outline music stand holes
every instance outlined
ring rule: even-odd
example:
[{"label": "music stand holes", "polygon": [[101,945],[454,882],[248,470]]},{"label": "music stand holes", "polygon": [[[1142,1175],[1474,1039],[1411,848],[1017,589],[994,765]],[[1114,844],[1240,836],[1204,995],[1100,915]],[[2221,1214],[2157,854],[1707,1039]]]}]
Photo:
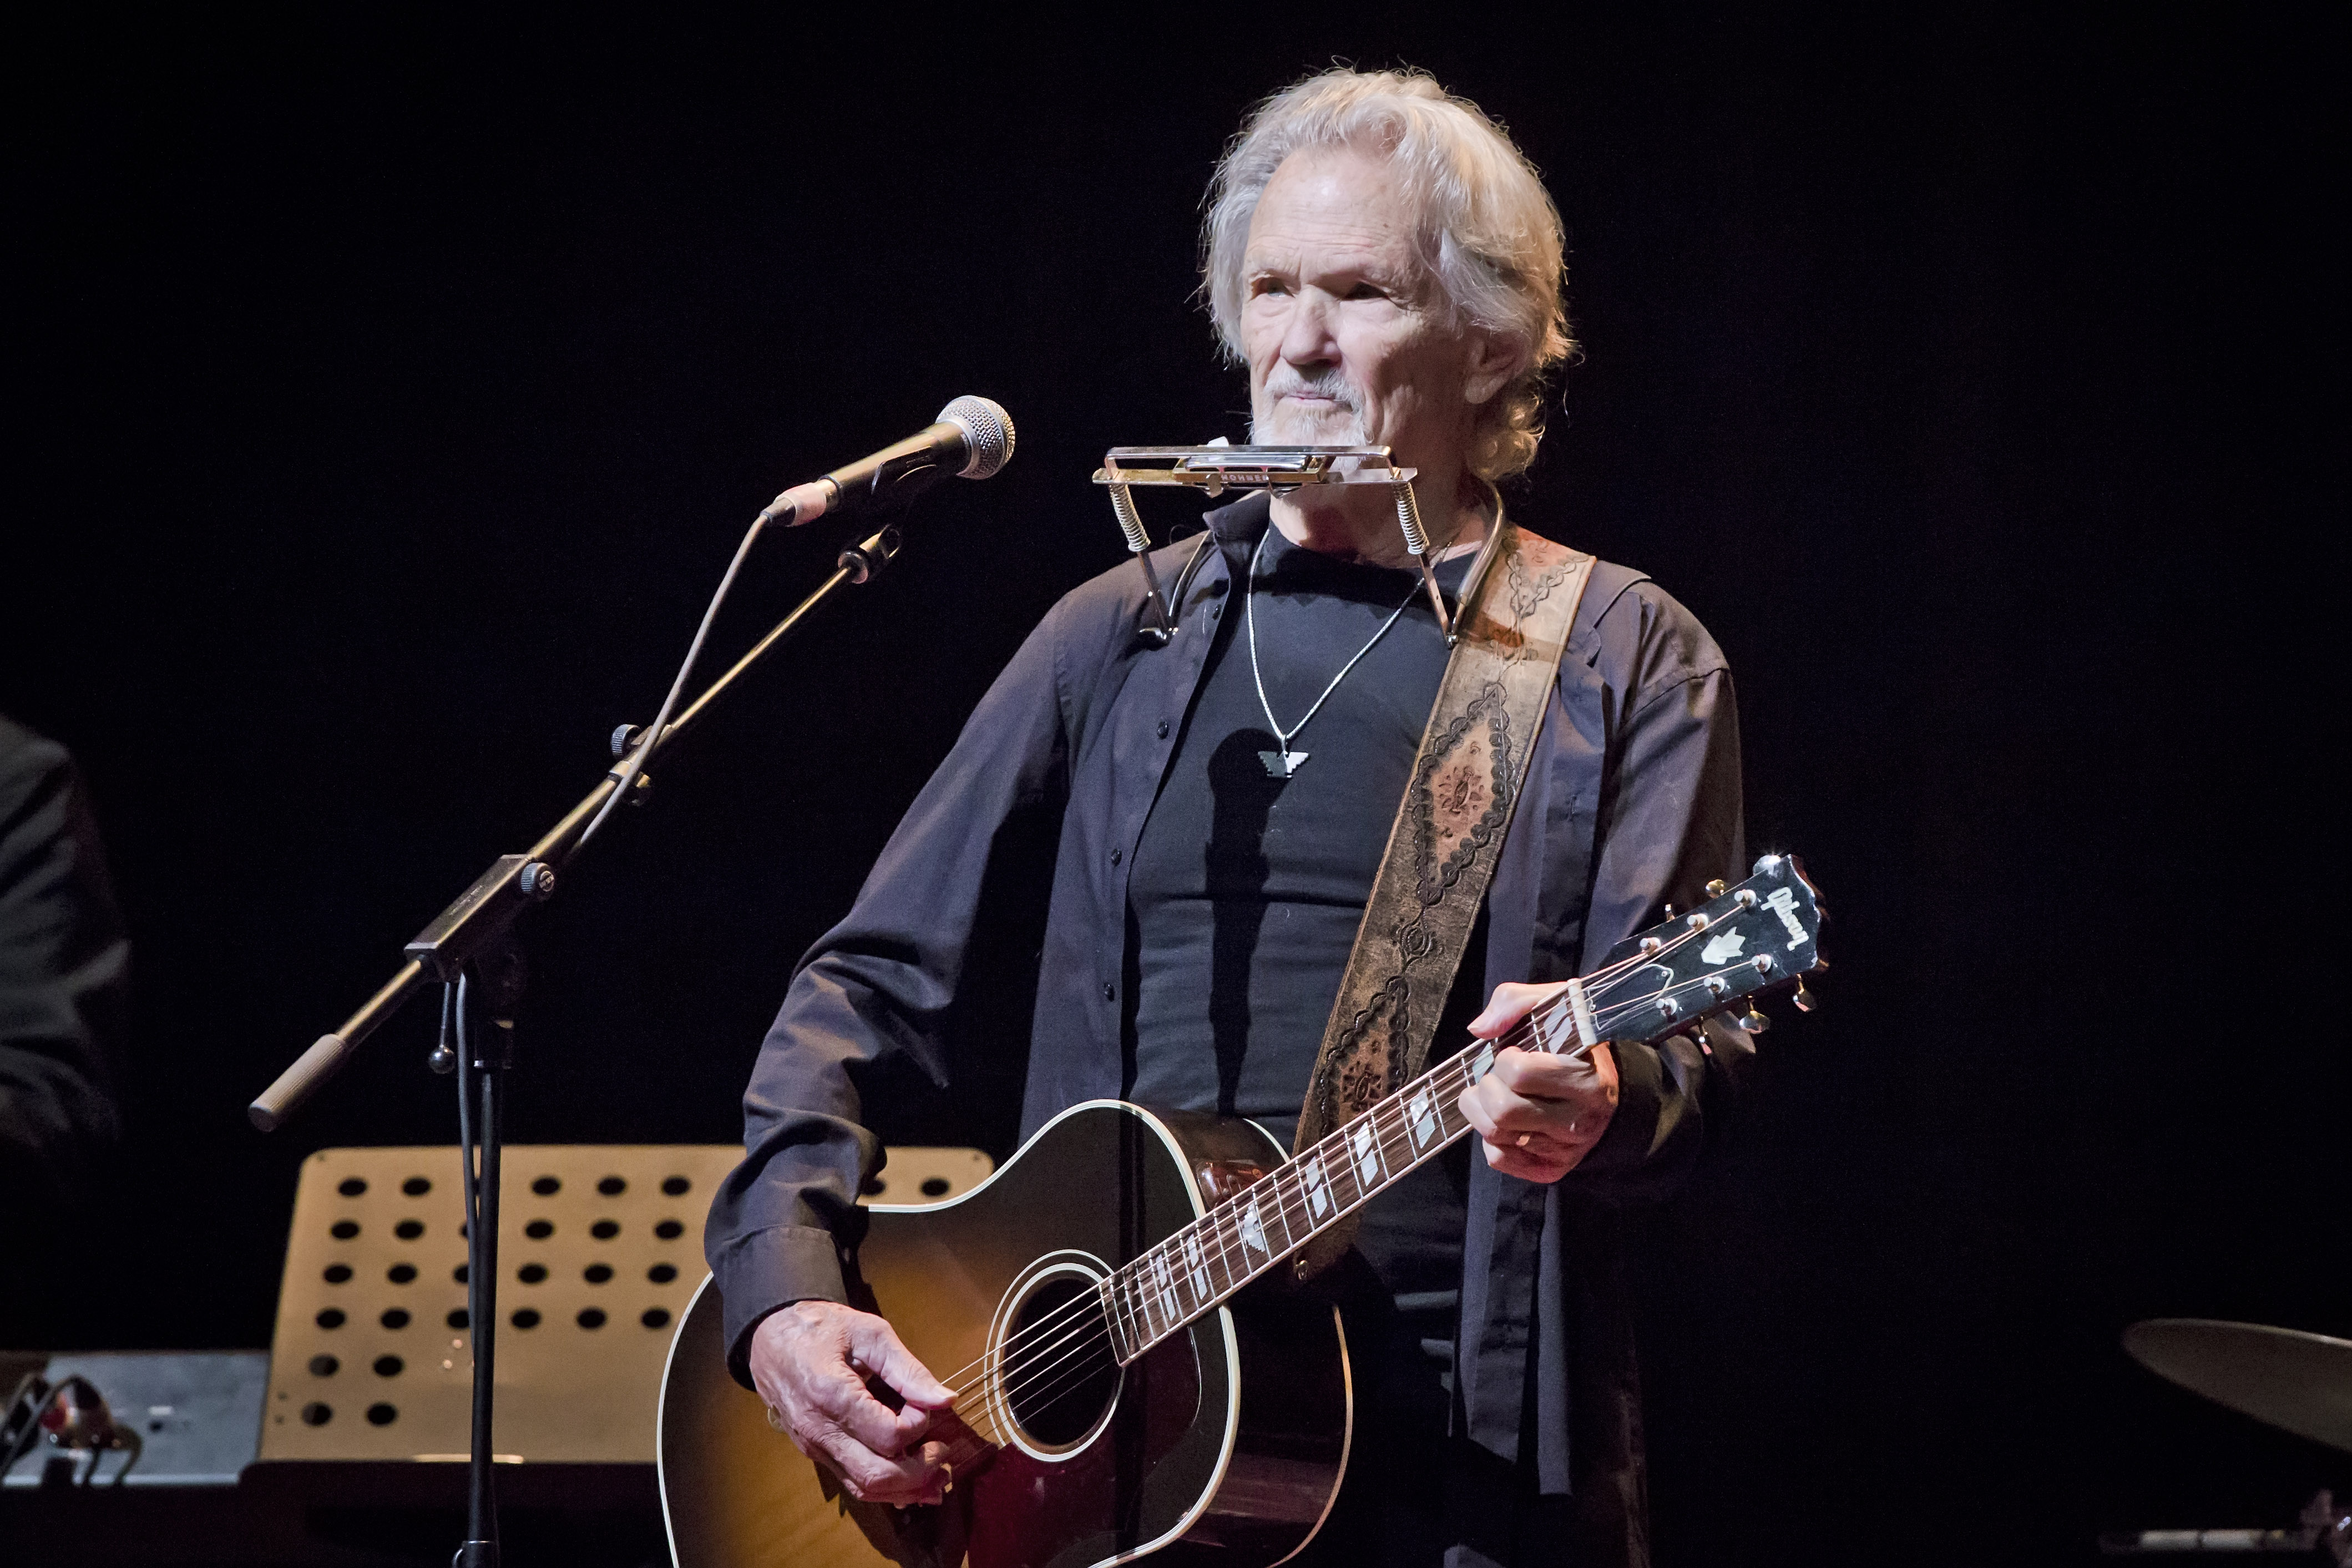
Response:
[{"label": "music stand holes", "polygon": [[305,1425],[314,1427],[324,1426],[332,1417],[331,1406],[320,1402],[311,1402],[304,1405],[299,1415]]},{"label": "music stand holes", "polygon": [[596,1221],[591,1229],[592,1236],[598,1240],[611,1240],[618,1235],[620,1227],[616,1221],[609,1219]]},{"label": "music stand holes", "polygon": [[618,1175],[607,1175],[597,1183],[597,1191],[602,1194],[608,1197],[618,1196],[625,1191],[627,1184],[624,1178]]},{"label": "music stand holes", "polygon": [[663,1181],[661,1190],[667,1195],[674,1197],[683,1195],[690,1190],[691,1184],[689,1179],[682,1175],[672,1175]]},{"label": "music stand holes", "polygon": [[648,1310],[641,1315],[640,1322],[648,1329],[659,1329],[666,1326],[670,1321],[670,1315],[665,1309],[654,1308]]},{"label": "music stand holes", "polygon": [[346,1178],[339,1184],[337,1190],[341,1196],[354,1198],[365,1194],[368,1184],[363,1178],[354,1176]]},{"label": "music stand holes", "polygon": [[562,1184],[559,1178],[551,1175],[543,1175],[532,1181],[531,1191],[541,1197],[553,1195],[560,1191]]},{"label": "music stand holes", "polygon": [[356,1237],[360,1233],[360,1226],[355,1221],[345,1219],[336,1222],[331,1228],[331,1234],[337,1241],[348,1241]]},{"label": "music stand holes", "polygon": [[411,1322],[411,1314],[404,1309],[393,1308],[387,1310],[381,1315],[380,1321],[383,1329],[394,1331],[404,1329]]},{"label": "music stand holes", "polygon": [[329,1308],[318,1312],[315,1321],[320,1328],[331,1331],[341,1327],[346,1320],[345,1312],[338,1309]]},{"label": "music stand holes", "polygon": [[394,1228],[394,1234],[399,1239],[412,1241],[418,1239],[424,1233],[425,1227],[422,1222],[413,1219],[406,1219],[398,1223]]},{"label": "music stand holes", "polygon": [[322,1378],[333,1376],[341,1367],[338,1358],[331,1354],[322,1353],[311,1357],[307,1367],[311,1375]]},{"label": "music stand holes", "polygon": [[408,1177],[403,1184],[402,1191],[408,1196],[416,1197],[425,1195],[430,1192],[433,1184],[429,1179],[420,1175]]},{"label": "music stand holes", "polygon": [[541,1320],[541,1314],[535,1309],[524,1308],[514,1312],[509,1321],[514,1329],[526,1331],[536,1327]]},{"label": "music stand holes", "polygon": [[655,1264],[649,1268],[647,1277],[651,1282],[657,1284],[668,1284],[677,1279],[677,1269],[668,1263]]},{"label": "music stand holes", "polygon": [[860,1194],[870,1197],[880,1194],[885,1190],[885,1184],[878,1175],[868,1175],[862,1178],[860,1184]]},{"label": "music stand holes", "polygon": [[464,1331],[469,1328],[470,1321],[468,1311],[465,1309],[461,1308],[451,1310],[445,1319],[446,1324],[451,1330]]},{"label": "music stand holes", "polygon": [[606,1314],[601,1310],[592,1307],[582,1310],[577,1316],[576,1321],[583,1330],[599,1330],[606,1321]]},{"label": "music stand holes", "polygon": [[469,1265],[461,1263],[453,1269],[453,1279],[456,1283],[466,1286],[469,1281]]},{"label": "music stand holes", "polygon": [[544,1266],[537,1263],[523,1265],[518,1271],[518,1279],[525,1285],[535,1285],[542,1282],[547,1279],[548,1271]]},{"label": "music stand holes", "polygon": [[554,1227],[551,1221],[543,1219],[530,1221],[525,1227],[525,1235],[530,1238],[535,1240],[545,1240],[553,1235]]},{"label": "music stand holes", "polygon": [[366,1419],[370,1424],[380,1427],[391,1425],[397,1419],[397,1408],[389,1403],[379,1402],[370,1405],[366,1412]]},{"label": "music stand holes", "polygon": [[667,1219],[658,1223],[655,1227],[655,1236],[663,1240],[675,1240],[683,1235],[684,1228],[681,1223],[675,1219]]},{"label": "music stand holes", "polygon": [[924,1180],[920,1185],[920,1192],[927,1197],[937,1198],[945,1196],[950,1191],[950,1184],[947,1178],[934,1175]]},{"label": "music stand holes", "polygon": [[614,1271],[610,1266],[601,1263],[589,1265],[583,1273],[584,1280],[593,1285],[601,1285],[609,1281],[613,1277]]},{"label": "music stand holes", "polygon": [[387,1279],[394,1285],[404,1285],[415,1280],[417,1276],[417,1270],[414,1265],[406,1263],[398,1263],[387,1269]]},{"label": "music stand holes", "polygon": [[323,1278],[328,1284],[340,1285],[347,1282],[352,1278],[352,1269],[347,1265],[338,1263],[328,1267],[323,1273]]}]

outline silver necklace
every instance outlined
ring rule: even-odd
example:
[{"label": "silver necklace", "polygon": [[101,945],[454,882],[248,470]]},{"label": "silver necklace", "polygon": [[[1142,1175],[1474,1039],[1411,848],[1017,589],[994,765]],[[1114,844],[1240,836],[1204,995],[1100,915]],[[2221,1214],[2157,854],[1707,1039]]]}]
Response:
[{"label": "silver necklace", "polygon": [[1286,731],[1275,720],[1264,684],[1255,628],[1255,584],[1266,537],[1275,531],[1271,522],[1253,553],[1245,585],[1245,625],[1255,679],[1263,711],[1278,742],[1279,751],[1260,751],[1257,754],[1268,776],[1278,778],[1291,777],[1310,756],[1306,751],[1293,751],[1288,742],[1303,730],[1355,665],[1370,651],[1402,615],[1419,590],[1418,582],[1408,589],[1407,595],[1370,639],[1345,664],[1299,721]]}]

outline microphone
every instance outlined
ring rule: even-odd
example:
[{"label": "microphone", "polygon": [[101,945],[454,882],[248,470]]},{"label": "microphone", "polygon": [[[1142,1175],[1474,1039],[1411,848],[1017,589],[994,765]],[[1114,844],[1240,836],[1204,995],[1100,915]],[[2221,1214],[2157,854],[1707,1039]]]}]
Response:
[{"label": "microphone", "polygon": [[760,514],[760,522],[799,526],[824,515],[872,501],[910,498],[951,469],[961,477],[976,479],[991,477],[1003,468],[1014,452],[1015,434],[1010,416],[999,404],[977,395],[963,395],[950,402],[927,429],[810,481],[784,490]]}]

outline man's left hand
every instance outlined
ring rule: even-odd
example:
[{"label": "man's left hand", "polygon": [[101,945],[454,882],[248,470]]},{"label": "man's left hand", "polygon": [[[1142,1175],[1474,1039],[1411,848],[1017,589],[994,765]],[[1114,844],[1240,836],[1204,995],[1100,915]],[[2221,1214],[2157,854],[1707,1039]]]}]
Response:
[{"label": "man's left hand", "polygon": [[[1538,1183],[1555,1183],[1581,1162],[1604,1133],[1619,1098],[1619,1079],[1609,1043],[1603,1041],[1584,1057],[1566,1058],[1509,1047],[1498,1052],[1493,1068],[1461,1094],[1459,1108],[1480,1135],[1487,1163],[1503,1173]],[[1486,1010],[1468,1026],[1474,1037],[1496,1039],[1565,989],[1563,984],[1506,984],[1496,988]]]}]

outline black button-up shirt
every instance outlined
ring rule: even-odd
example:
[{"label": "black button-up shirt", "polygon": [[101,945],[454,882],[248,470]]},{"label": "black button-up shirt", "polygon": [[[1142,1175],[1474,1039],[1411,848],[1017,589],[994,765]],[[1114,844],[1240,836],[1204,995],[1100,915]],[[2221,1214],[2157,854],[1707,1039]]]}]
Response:
[{"label": "black button-up shirt", "polygon": [[[842,1254],[861,1234],[856,1194],[880,1151],[860,1122],[860,1080],[887,1058],[903,1054],[941,1084],[949,1078],[945,1037],[1001,832],[1038,809],[1059,817],[1046,919],[1024,1094],[1024,1136],[1073,1103],[1119,1095],[1128,876],[1212,641],[1270,511],[1262,494],[1210,513],[1211,540],[1173,544],[1154,557],[1160,581],[1173,584],[1202,549],[1178,607],[1179,633],[1163,647],[1138,634],[1146,621],[1143,572],[1132,562],[1079,586],[1053,608],[995,682],[890,839],[849,913],[801,962],[745,1096],[747,1156],[716,1197],[705,1238],[739,1377],[751,1329],[768,1312],[796,1299],[844,1300]],[[1660,915],[1663,903],[1697,904],[1708,879],[1744,877],[1738,731],[1730,677],[1720,651],[1693,616],[1635,571],[1598,564],[1583,598],[1488,900],[1487,984],[1569,978]],[[1604,1218],[1609,1200],[1671,1180],[1696,1153],[1704,1103],[1741,1046],[1721,1030],[1709,1056],[1679,1040],[1616,1049],[1622,1096],[1607,1134],[1575,1173],[1550,1188],[1500,1176],[1473,1159],[1457,1376],[1471,1437],[1502,1457],[1517,1458],[1526,1398],[1534,1394],[1535,1468],[1545,1492],[1569,1491],[1570,1359],[1580,1381],[1580,1474],[1591,1466],[1620,1496],[1637,1496],[1633,1371]]]}]

